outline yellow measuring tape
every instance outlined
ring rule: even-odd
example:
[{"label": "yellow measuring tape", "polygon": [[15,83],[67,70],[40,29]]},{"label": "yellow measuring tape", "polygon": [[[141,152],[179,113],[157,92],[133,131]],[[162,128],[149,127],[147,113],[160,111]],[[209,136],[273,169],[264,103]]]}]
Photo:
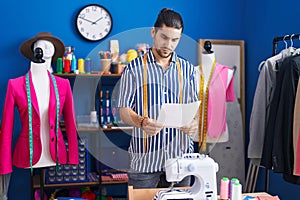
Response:
[{"label": "yellow measuring tape", "polygon": [[[206,147],[207,127],[207,119],[208,103],[208,99],[209,87],[213,72],[216,65],[216,60],[214,60],[211,71],[210,72],[209,77],[206,88],[205,89],[205,96],[204,93],[204,75],[202,65],[200,65],[200,83],[199,100],[201,101],[200,105],[199,114],[199,123],[198,127],[199,141],[199,152],[201,149],[204,153],[206,151]],[[202,122],[202,116],[203,108],[204,110],[203,123]]]},{"label": "yellow measuring tape", "polygon": [[[143,87],[143,115],[144,117],[148,117],[148,98],[147,93],[148,95],[147,86],[147,53],[145,53],[143,57],[143,71],[144,76]],[[176,64],[178,73],[178,77],[180,86],[180,94],[179,99],[181,105],[183,101],[182,98],[182,77],[180,64],[177,57],[176,62]],[[147,135],[144,130],[144,150],[147,151]]]}]

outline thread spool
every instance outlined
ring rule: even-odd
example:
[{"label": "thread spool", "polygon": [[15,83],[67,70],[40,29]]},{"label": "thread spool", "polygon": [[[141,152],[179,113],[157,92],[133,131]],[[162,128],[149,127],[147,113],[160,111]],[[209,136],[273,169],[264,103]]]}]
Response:
[{"label": "thread spool", "polygon": [[223,177],[221,180],[220,187],[220,199],[223,200],[227,200],[229,199],[228,194],[229,196],[229,182],[230,182],[228,178],[227,177]]},{"label": "thread spool", "polygon": [[85,72],[88,74],[92,73],[91,72],[91,62],[90,58],[86,58],[85,61],[85,65],[84,63],[85,68]]},{"label": "thread spool", "polygon": [[242,186],[241,184],[236,182],[236,184],[235,182],[232,186],[231,198],[229,199],[234,200],[242,200]]},{"label": "thread spool", "polygon": [[75,55],[73,55],[71,62],[71,72],[74,72],[75,73],[77,69],[77,61]]},{"label": "thread spool", "polygon": [[61,57],[59,57],[58,59],[57,57],[56,66],[56,71],[58,74],[62,74],[63,70],[63,61]]},{"label": "thread spool", "polygon": [[71,63],[71,60],[66,60],[65,58],[64,63],[64,71],[65,73],[69,73],[70,71],[70,69],[71,65],[70,67]]},{"label": "thread spool", "polygon": [[229,188],[230,186],[229,193],[228,197],[229,195],[228,199],[229,197],[231,200],[232,194],[232,188],[235,183],[239,183],[239,180],[236,178],[232,178],[230,181],[230,185]]},{"label": "thread spool", "polygon": [[84,64],[84,59],[80,58],[79,60],[78,58],[78,70],[80,74],[84,74],[85,73]]},{"label": "thread spool", "polygon": [[97,112],[95,111],[91,111],[90,116],[90,120],[92,124],[97,124],[98,120],[97,122]]}]

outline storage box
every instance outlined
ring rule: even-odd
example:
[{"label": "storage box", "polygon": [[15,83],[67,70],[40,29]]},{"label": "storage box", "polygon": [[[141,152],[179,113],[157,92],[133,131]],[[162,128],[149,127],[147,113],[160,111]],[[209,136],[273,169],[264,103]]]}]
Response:
[{"label": "storage box", "polygon": [[[56,173],[56,168],[55,166],[47,168],[45,173],[45,183],[48,184],[68,183],[81,182],[87,182],[88,180],[88,175],[87,168],[88,170],[87,161],[87,148],[86,150],[87,143],[87,139],[85,138],[80,138],[78,142],[79,147],[79,164],[77,165],[70,165],[68,164],[64,165],[60,165],[58,166],[58,170]],[[67,146],[67,141],[66,144]]]}]

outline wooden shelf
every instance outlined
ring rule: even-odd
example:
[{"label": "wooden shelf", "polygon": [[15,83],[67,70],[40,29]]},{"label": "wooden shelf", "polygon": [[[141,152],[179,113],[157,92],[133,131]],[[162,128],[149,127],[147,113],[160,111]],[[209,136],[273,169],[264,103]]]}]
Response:
[{"label": "wooden shelf", "polygon": [[[57,184],[59,183],[53,184],[44,184],[44,188],[61,187],[65,187],[88,186],[93,186],[91,185],[97,186],[101,183],[97,182],[67,182],[65,183],[61,183]],[[40,175],[34,175],[33,180],[33,188],[40,188]]]},{"label": "wooden shelf", "polygon": [[66,73],[59,74],[57,73],[53,73],[53,75],[64,77],[97,77],[101,76],[106,77],[119,77],[122,75],[120,74],[101,74],[99,71],[99,73],[83,74]]},{"label": "wooden shelf", "polygon": [[102,181],[101,184],[104,185],[120,184],[126,184],[129,182],[127,181]]},{"label": "wooden shelf", "polygon": [[[134,128],[129,126],[127,127],[117,127],[107,128],[103,128],[89,127],[91,128],[87,127],[77,127],[77,131],[80,132],[85,132],[83,131],[89,132],[100,131],[98,130],[107,131],[113,131],[111,132],[115,131],[130,130],[131,130]],[[65,128],[63,127],[60,128],[62,129],[60,130],[65,131]]]}]

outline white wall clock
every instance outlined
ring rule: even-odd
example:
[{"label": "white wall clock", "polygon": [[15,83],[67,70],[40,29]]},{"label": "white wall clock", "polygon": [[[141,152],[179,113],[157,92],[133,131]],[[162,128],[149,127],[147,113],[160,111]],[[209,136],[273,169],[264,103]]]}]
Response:
[{"label": "white wall clock", "polygon": [[110,13],[107,9],[100,5],[96,4],[91,4],[81,8],[77,15],[76,20],[76,26],[81,36],[90,41],[98,41],[104,39],[111,32],[112,28],[112,18]]}]

